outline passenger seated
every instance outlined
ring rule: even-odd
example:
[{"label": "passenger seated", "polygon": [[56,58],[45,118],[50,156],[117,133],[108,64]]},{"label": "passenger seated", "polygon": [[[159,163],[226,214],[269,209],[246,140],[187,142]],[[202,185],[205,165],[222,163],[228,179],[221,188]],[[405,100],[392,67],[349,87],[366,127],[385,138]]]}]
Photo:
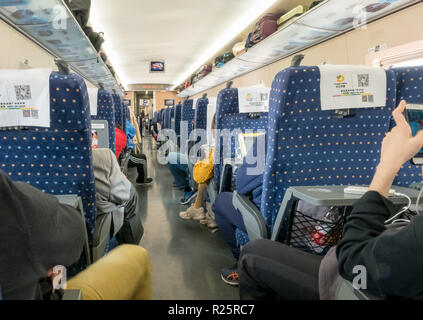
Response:
[{"label": "passenger seated", "polygon": [[115,130],[116,158],[119,160],[122,154],[122,150],[123,151],[126,149],[127,145],[127,137],[125,133],[123,132],[123,128],[118,124],[116,124]]},{"label": "passenger seated", "polygon": [[[231,268],[225,268],[221,270],[221,277],[224,282],[233,286],[239,286],[238,260],[240,255],[240,249],[237,243],[236,236],[236,228],[247,233],[241,213],[235,209],[232,203],[233,193],[229,192],[222,192],[217,197],[213,206],[213,210],[220,233],[228,245],[231,249],[234,258],[236,262]],[[263,179],[263,170],[255,170],[261,172],[254,175],[249,172],[249,168],[256,168],[259,162],[253,163],[248,163],[254,158],[259,157],[258,152],[257,143],[256,141],[244,159],[243,164],[237,171],[236,176],[236,189],[239,194],[249,196],[257,207],[260,208],[261,202]],[[265,157],[262,153],[261,157]]]},{"label": "passenger seated", "polygon": [[[367,274],[367,287],[371,293],[385,297],[421,298],[423,294],[423,282],[416,276],[423,267],[423,257],[421,243],[423,236],[423,217],[417,216],[404,229],[395,231],[387,229],[384,222],[399,210],[388,198],[390,189],[399,169],[423,147],[423,130],[416,137],[412,136],[411,129],[403,114],[406,105],[404,100],[393,113],[397,126],[387,135],[382,144],[381,159],[368,192],[356,202],[344,228],[344,235],[336,248],[339,264],[339,273],[346,279],[352,281],[358,275],[352,271],[357,266],[365,266]],[[257,240],[246,245],[242,251],[239,264],[240,272],[240,295],[242,299],[319,299],[319,287],[326,291],[331,291],[323,288],[334,287],[333,283],[322,283],[328,279],[335,280],[338,276],[322,274],[326,269],[321,262],[322,258],[290,247],[283,244],[267,240]],[[324,296],[328,299],[334,299],[334,296]],[[335,250],[334,247],[328,254]]]},{"label": "passenger seated", "polygon": [[133,244],[138,245],[143,234],[143,227],[141,221],[140,213],[136,209],[138,200],[138,196],[131,183],[122,172],[115,156],[110,149],[101,149],[93,149],[93,165],[96,184],[96,193],[97,217],[107,214],[112,214],[112,224],[111,237],[115,236],[120,244]]},{"label": "passenger seated", "polygon": [[136,134],[136,130],[129,120],[126,121],[127,135],[127,146],[131,154],[129,160],[128,167],[137,167],[138,176],[136,180],[136,184],[141,185],[145,184],[149,184],[154,180],[148,177],[147,168],[147,160],[146,155],[140,152],[135,154],[135,146],[132,140]]},{"label": "passenger seated", "polygon": [[391,186],[400,168],[409,160],[416,155],[423,145],[423,131],[421,131],[413,138],[411,129],[403,114],[407,104],[403,100],[400,105],[393,113],[396,126],[384,139],[381,152],[381,159],[368,192],[355,205],[352,213],[347,220],[344,230],[343,238],[337,247],[337,255],[339,263],[339,271],[343,278],[352,281],[357,274],[353,273],[354,266],[363,265],[367,272],[367,285],[368,291],[376,295],[388,298],[396,297],[409,298],[421,298],[423,294],[423,282],[418,275],[423,267],[422,241],[423,237],[423,219],[421,215],[414,217],[408,225],[399,231],[387,230],[384,222],[394,213],[399,211],[388,198]]},{"label": "passenger seated", "polygon": [[[180,218],[187,220],[192,219],[196,220],[212,229],[216,228],[217,224],[208,211],[206,216],[203,206],[204,204],[205,193],[207,189],[207,184],[214,176],[214,147],[210,147],[210,151],[206,159],[202,161],[198,161],[195,165],[193,170],[194,180],[198,185],[198,191],[196,200],[188,210],[180,213]],[[216,130],[215,129],[215,115],[212,121],[212,131]]]},{"label": "passenger seated", "polygon": [[[2,298],[6,300],[42,300],[40,281],[53,274],[52,270],[56,265],[69,266],[78,261],[83,250],[85,225],[79,212],[73,208],[59,203],[56,197],[44,193],[25,183],[13,183],[0,169],[0,200],[2,204],[0,219],[0,233],[3,238],[0,244],[0,288]],[[113,250],[110,254],[89,267],[67,283],[67,289],[80,289],[85,300],[110,299],[152,299],[151,272],[151,264],[146,250],[138,246],[126,245]]]},{"label": "passenger seated", "polygon": [[197,190],[193,190],[190,185],[190,172],[188,164],[189,160],[187,155],[177,152],[170,152],[166,159],[168,164],[167,165],[174,179],[174,183],[173,186],[178,189],[184,191],[184,197],[180,200],[180,204],[186,205],[191,203],[197,195]]}]

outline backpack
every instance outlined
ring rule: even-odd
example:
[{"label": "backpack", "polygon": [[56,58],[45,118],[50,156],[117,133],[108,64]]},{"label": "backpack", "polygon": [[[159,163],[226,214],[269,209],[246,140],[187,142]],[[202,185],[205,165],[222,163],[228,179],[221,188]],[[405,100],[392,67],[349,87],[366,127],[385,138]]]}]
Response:
[{"label": "backpack", "polygon": [[216,57],[215,62],[215,67],[219,68],[221,67],[234,58],[234,56],[232,52],[226,52],[226,53],[220,56]]},{"label": "backpack", "polygon": [[68,6],[75,18],[77,20],[81,27],[86,27],[89,19],[91,6],[91,0],[65,0],[65,4]]},{"label": "backpack", "polygon": [[102,32],[99,33],[94,31],[92,27],[87,26],[83,28],[84,31],[87,36],[98,53],[100,51],[101,47],[105,40],[104,39],[104,33]]}]

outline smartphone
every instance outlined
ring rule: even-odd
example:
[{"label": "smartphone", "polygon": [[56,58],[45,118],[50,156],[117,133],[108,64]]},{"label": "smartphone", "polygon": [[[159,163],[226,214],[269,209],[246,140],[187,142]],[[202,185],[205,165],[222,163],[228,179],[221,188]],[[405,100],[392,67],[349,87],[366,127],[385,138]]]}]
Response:
[{"label": "smartphone", "polygon": [[[407,104],[405,114],[407,120],[410,126],[412,131],[412,135],[414,136],[421,130],[423,130],[423,104]],[[411,163],[415,165],[422,165],[423,163],[423,148],[411,159]]]}]

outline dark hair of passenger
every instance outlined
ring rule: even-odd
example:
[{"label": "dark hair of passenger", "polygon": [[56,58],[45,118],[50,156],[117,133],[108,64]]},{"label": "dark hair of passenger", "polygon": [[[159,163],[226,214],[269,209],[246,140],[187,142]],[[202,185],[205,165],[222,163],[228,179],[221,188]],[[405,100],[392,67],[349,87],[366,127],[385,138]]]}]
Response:
[{"label": "dark hair of passenger", "polygon": [[123,127],[121,125],[117,124],[116,123],[116,128],[122,131],[123,131]]},{"label": "dark hair of passenger", "polygon": [[212,121],[211,129],[214,130],[216,129],[216,114],[214,114]]}]

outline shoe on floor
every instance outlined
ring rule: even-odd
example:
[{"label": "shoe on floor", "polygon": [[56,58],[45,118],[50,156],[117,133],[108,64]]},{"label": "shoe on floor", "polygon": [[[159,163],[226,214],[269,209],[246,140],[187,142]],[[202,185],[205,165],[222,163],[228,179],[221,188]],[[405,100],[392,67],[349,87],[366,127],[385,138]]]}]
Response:
[{"label": "shoe on floor", "polygon": [[191,191],[185,192],[184,196],[185,197],[180,200],[180,204],[185,205],[190,203],[195,199],[197,195],[197,191],[195,190]]},{"label": "shoe on floor", "polygon": [[147,179],[143,179],[145,180],[141,182],[142,181],[136,181],[136,184],[139,185],[145,185],[150,184],[154,181],[153,180],[152,178],[145,178]]},{"label": "shoe on floor", "polygon": [[218,226],[215,221],[212,217],[208,211],[204,219],[200,221],[201,224],[206,225],[207,225],[208,228],[214,229],[218,227]]},{"label": "shoe on floor", "polygon": [[227,284],[231,286],[239,286],[239,274],[238,269],[236,264],[234,267],[230,268],[226,268],[221,270],[221,277],[223,281]]},{"label": "shoe on floor", "polygon": [[205,219],[206,215],[205,217],[204,209],[202,207],[197,209],[194,207],[194,203],[192,206],[185,211],[180,213],[179,215],[182,219],[187,220],[193,219],[194,220],[201,220]]}]

